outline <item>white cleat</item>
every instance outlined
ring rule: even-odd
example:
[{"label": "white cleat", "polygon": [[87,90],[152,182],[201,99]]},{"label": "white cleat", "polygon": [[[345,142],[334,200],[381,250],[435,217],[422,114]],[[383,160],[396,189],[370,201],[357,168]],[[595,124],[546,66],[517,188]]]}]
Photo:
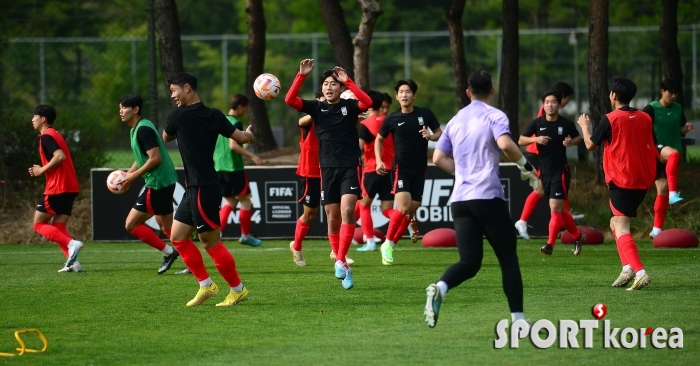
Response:
[{"label": "white cleat", "polygon": [[528,232],[527,222],[526,222],[522,220],[518,220],[515,224],[515,228],[516,228],[519,234],[523,239],[528,240],[530,239]]},{"label": "white cleat", "polygon": [[79,272],[83,269],[82,268],[79,262],[77,261],[70,266],[63,267],[62,269],[58,270],[59,273],[72,272]]},{"label": "white cleat", "polygon": [[653,228],[649,234],[649,238],[652,239],[653,239],[659,234],[663,231],[661,230],[663,229]]},{"label": "white cleat", "polygon": [[292,251],[293,255],[293,260],[296,265],[301,266],[306,266],[306,262],[301,250],[298,251],[294,250],[294,242],[293,240],[290,244],[290,250]]},{"label": "white cleat", "polygon": [[83,243],[77,240],[74,240],[74,239],[69,242],[68,247],[68,252],[69,256],[67,261],[65,265],[65,267],[70,267],[77,259],[77,257],[80,251],[83,247]]}]

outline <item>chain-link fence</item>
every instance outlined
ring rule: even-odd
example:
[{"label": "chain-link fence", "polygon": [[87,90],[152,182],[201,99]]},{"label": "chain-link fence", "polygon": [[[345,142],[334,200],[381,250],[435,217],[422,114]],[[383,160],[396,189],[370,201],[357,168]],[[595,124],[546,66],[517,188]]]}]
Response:
[{"label": "chain-link fence", "polygon": [[[0,60],[2,95],[5,101],[0,106],[1,120],[21,120],[28,124],[35,106],[44,102],[55,106],[58,112],[57,128],[71,127],[75,141],[90,135],[104,155],[105,160],[95,159],[94,164],[116,167],[129,167],[133,159],[129,150],[128,128],[118,118],[118,100],[126,93],[139,93],[147,103],[150,99],[148,69],[148,49],[146,37],[120,37],[116,38],[9,38]],[[376,32],[373,37],[370,54],[370,80],[372,88],[393,94],[393,83],[399,78],[410,77],[417,81],[419,87],[417,104],[431,107],[442,124],[447,122],[456,111],[448,32]],[[587,110],[587,28],[520,30],[520,97],[518,101],[522,126],[528,122],[539,106],[539,95],[555,82],[564,81],[574,86],[575,96],[563,113],[570,116]],[[182,36],[185,69],[197,76],[199,97],[208,105],[227,111],[228,96],[244,91],[247,35],[218,35],[214,36]],[[639,90],[635,105],[642,106],[658,96],[658,88],[662,75],[660,33],[657,27],[616,28],[610,27],[609,76],[622,76],[634,80]],[[301,58],[315,58],[317,67],[302,90],[302,95],[310,98],[319,81],[319,73],[334,66],[333,52],[326,34],[269,34],[265,70],[278,76],[285,92],[296,74]],[[468,70],[485,69],[492,74],[496,86],[499,74],[501,31],[464,31]],[[698,108],[697,71],[697,27],[693,25],[679,26],[678,41],[682,58],[687,114],[692,115]],[[296,144],[298,131],[296,127],[297,113],[286,105],[281,97],[267,103],[270,120],[280,147]],[[161,127],[165,124],[170,105],[163,77],[159,73],[158,98],[159,120],[154,122]],[[143,116],[150,116],[150,105],[144,105]]]}]

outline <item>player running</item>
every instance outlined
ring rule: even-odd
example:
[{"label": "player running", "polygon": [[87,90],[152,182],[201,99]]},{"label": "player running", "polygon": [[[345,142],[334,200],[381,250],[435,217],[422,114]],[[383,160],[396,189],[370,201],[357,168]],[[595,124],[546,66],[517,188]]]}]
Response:
[{"label": "player running", "polygon": [[652,121],[648,114],[630,107],[629,103],[636,93],[637,87],[630,79],[614,78],[611,85],[610,101],[614,110],[603,117],[591,136],[589,130],[590,118],[584,114],[579,117],[578,122],[582,129],[583,136],[587,149],[591,151],[602,145],[605,151],[603,162],[605,181],[608,186],[612,216],[609,225],[616,240],[618,252],[623,267],[619,277],[613,282],[612,287],[622,287],[633,280],[633,284],[627,290],[638,290],[649,284],[652,279],[646,272],[639,256],[638,249],[630,232],[630,222],[632,217],[636,217],[637,208],[641,205],[648,190],[655,180],[656,162],[658,154],[655,148],[656,144]]},{"label": "player running", "polygon": [[[303,100],[297,96],[306,76],[314,69],[314,60],[306,59],[300,62],[300,69],[284,101],[296,110],[310,114],[319,145],[319,159],[321,171],[321,203],[324,207],[328,222],[328,236],[337,259],[334,266],[336,278],[341,279],[343,288],[351,289],[353,285],[352,271],[347,262],[346,256],[354,234],[355,225],[354,209],[360,192],[359,176],[360,172],[360,151],[357,141],[357,132],[356,125],[359,115],[371,106],[371,100],[347,75],[346,71],[340,67],[324,71],[321,76],[323,93],[326,100],[322,102],[317,100]],[[347,88],[359,99],[341,99],[340,95]]]},{"label": "player running", "polygon": [[56,110],[50,105],[40,105],[35,108],[32,123],[34,129],[40,134],[39,143],[39,152],[41,165],[34,165],[28,169],[30,176],[37,177],[46,174],[46,184],[44,193],[36,208],[33,226],[35,231],[49,240],[57,243],[67,260],[64,266],[57,272],[79,272],[82,268],[77,259],[79,253],[83,246],[83,242],[72,239],[66,228],[66,224],[72,213],[73,202],[79,193],[79,186],[70,151],[64,137],[53,126],[56,116]]},{"label": "player running", "polygon": [[540,248],[541,252],[547,255],[551,255],[558,235],[562,226],[575,237],[574,255],[578,256],[582,248],[581,243],[586,239],[578,230],[572,216],[564,207],[564,203],[568,196],[570,181],[570,171],[566,154],[566,148],[577,144],[582,140],[574,123],[558,114],[562,94],[553,90],[545,93],[542,97],[544,112],[544,116],[534,119],[525,129],[517,142],[522,146],[537,144],[540,179],[543,185],[543,192],[548,197],[551,214],[547,244]]},{"label": "player running", "polygon": [[237,130],[224,115],[221,111],[204,106],[197,94],[197,80],[193,74],[182,72],[169,81],[171,97],[179,107],[170,112],[163,134],[164,142],[178,140],[178,147],[182,156],[186,179],[185,193],[175,214],[171,236],[171,241],[178,251],[188,268],[199,282],[200,288],[194,298],[188,302],[187,306],[199,306],[206,300],[219,292],[219,286],[211,280],[200,252],[189,236],[196,230],[203,247],[211,257],[218,271],[230,286],[230,291],[224,301],[216,306],[228,306],[237,304],[248,298],[248,291],[241,281],[236,268],[235,260],[227,248],[220,241],[219,207],[222,200],[221,189],[214,165],[213,157],[218,135],[229,137],[240,143],[250,143],[254,137],[249,126],[246,131]]},{"label": "player running", "polygon": [[[391,134],[394,140],[395,157],[394,155],[392,194],[394,192],[397,209],[392,213],[385,241],[381,246],[382,263],[390,266],[393,262],[393,248],[403,235],[421,202],[427,168],[427,155],[428,141],[437,141],[442,133],[440,125],[432,111],[427,108],[414,106],[418,86],[412,79],[400,80],[395,84],[396,98],[400,105],[400,109],[386,117],[375,140],[375,156],[383,156],[383,141]],[[381,176],[388,174],[384,161],[376,161],[376,173]]]},{"label": "player running", "polygon": [[[226,203],[221,208],[219,214],[222,232],[226,227],[231,213],[238,203],[241,203],[238,215],[241,231],[239,243],[256,247],[262,245],[262,240],[251,236],[251,226],[252,208],[250,188],[242,157],[244,155],[252,159],[258,166],[264,162],[255,154],[245,149],[233,139],[220,135],[217,139],[214,155],[214,163],[221,187],[222,194]],[[237,130],[243,131],[243,126],[240,120],[247,113],[249,100],[244,94],[236,94],[231,97],[230,104],[230,109],[226,117]]]},{"label": "player running", "polygon": [[681,141],[681,134],[694,131],[693,125],[687,122],[682,106],[675,102],[680,86],[672,79],[664,79],[661,84],[661,98],[657,101],[653,101],[642,110],[651,117],[657,142],[663,146],[660,152],[660,159],[657,163],[655,184],[657,192],[654,208],[654,224],[649,236],[652,239],[661,232],[665,221],[668,204],[674,204],[683,200],[677,190],[678,168],[681,156],[679,152],[682,148]]},{"label": "player running", "polygon": [[119,102],[119,113],[121,120],[131,128],[130,133],[131,148],[135,159],[124,180],[124,188],[128,189],[137,178],[143,177],[145,184],[145,188],[136,201],[126,219],[125,227],[128,232],[150,246],[160,251],[163,255],[162,263],[157,273],[162,274],[169,270],[175,260],[179,257],[179,253],[170,246],[166,244],[144,223],[154,215],[161,231],[169,238],[171,234],[174,208],[172,203],[177,175],[173,164],[155,127],[152,122],[141,116],[143,101],[139,95],[130,94],[122,97]]}]

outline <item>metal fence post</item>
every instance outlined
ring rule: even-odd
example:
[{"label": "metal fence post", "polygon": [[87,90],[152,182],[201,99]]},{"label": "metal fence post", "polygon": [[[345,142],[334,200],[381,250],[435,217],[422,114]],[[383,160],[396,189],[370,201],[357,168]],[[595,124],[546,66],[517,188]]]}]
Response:
[{"label": "metal fence post", "polygon": [[411,59],[410,52],[411,54],[410,45],[410,32],[405,32],[404,35],[404,53],[405,71],[404,69],[405,77],[406,79],[410,79],[411,75]]},{"label": "metal fence post", "polygon": [[692,89],[693,93],[692,102],[691,106],[693,110],[697,109],[698,97],[698,92],[697,69],[697,23],[692,25]]},{"label": "metal fence post", "polygon": [[229,93],[228,82],[228,44],[227,40],[224,35],[222,38],[222,79],[223,93],[224,103],[228,102]]},{"label": "metal fence post", "polygon": [[131,60],[132,92],[134,93],[138,93],[137,82],[137,64],[136,51],[137,53],[136,46],[136,40],[134,37],[131,42]]},{"label": "metal fence post", "polygon": [[46,92],[45,69],[45,59],[44,46],[44,42],[43,38],[39,41],[40,55],[40,88],[41,86],[40,95],[40,104],[46,104]]},{"label": "metal fence post", "polygon": [[[314,33],[312,36],[312,58],[315,62],[317,65],[319,61],[318,58],[318,34]],[[313,72],[313,85],[314,91],[320,84],[319,77],[319,69],[318,67],[314,67]]]}]

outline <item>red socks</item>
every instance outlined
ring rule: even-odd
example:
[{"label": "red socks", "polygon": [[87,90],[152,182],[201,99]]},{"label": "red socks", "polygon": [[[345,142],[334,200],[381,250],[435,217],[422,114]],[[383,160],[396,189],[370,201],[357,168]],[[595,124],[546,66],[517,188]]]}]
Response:
[{"label": "red socks", "polygon": [[212,248],[208,249],[207,252],[211,257],[216,267],[219,272],[229,285],[231,287],[235,287],[241,284],[240,278],[236,269],[235,260],[227,248],[220,242]]},{"label": "red socks", "polygon": [[251,221],[251,210],[239,209],[239,219],[241,231],[241,235],[247,236],[250,235]]},{"label": "red socks", "polygon": [[141,241],[158,250],[161,251],[166,247],[166,244],[148,227],[144,224],[140,224],[129,233],[140,239]]},{"label": "red socks", "polygon": [[229,218],[232,211],[233,211],[233,207],[227,204],[225,204],[221,207],[220,212],[220,221],[221,229],[220,227],[221,232],[223,232],[228,223],[228,218]]},{"label": "red socks", "polygon": [[558,234],[563,224],[563,214],[560,212],[551,212],[551,216],[549,224],[549,237],[547,243],[548,244],[554,247]]},{"label": "red socks", "polygon": [[562,215],[563,225],[566,230],[573,235],[574,238],[579,238],[580,234],[578,229],[572,216],[569,211],[565,211],[561,213]]},{"label": "red socks", "polygon": [[189,239],[184,240],[175,240],[171,242],[176,248],[187,267],[197,279],[198,281],[202,281],[210,277],[205,267],[202,256],[197,246]]},{"label": "red socks", "polygon": [[395,210],[393,208],[389,208],[384,210],[383,209],[382,213],[384,216],[390,219],[391,217],[391,216]]},{"label": "red socks", "polygon": [[638,249],[634,241],[633,237],[629,234],[622,234],[616,241],[621,260],[623,263],[623,265],[628,264],[624,261],[627,261],[635,272],[644,269],[640,258],[638,253]]},{"label": "red socks", "polygon": [[[669,204],[669,195],[657,195],[655,200],[654,209],[654,222],[653,226],[657,228],[663,228],[664,222],[665,222],[666,214]],[[669,181],[670,184],[670,178]]]},{"label": "red socks", "polygon": [[542,197],[542,196],[538,195],[536,191],[532,191],[528,196],[523,207],[523,210],[521,214],[520,220],[524,221],[528,221],[534,210],[537,204]]},{"label": "red socks", "polygon": [[328,236],[332,250],[333,253],[336,253],[336,259],[338,254],[339,249],[340,235],[339,233],[329,233]]},{"label": "red socks", "polygon": [[35,231],[49,240],[56,243],[60,246],[62,251],[65,246],[65,253],[67,253],[67,247],[69,243],[72,239],[68,236],[61,232],[57,227],[43,223],[36,223],[32,226],[34,226]]},{"label": "red socks", "polygon": [[678,172],[678,168],[680,160],[680,154],[677,150],[669,155],[668,160],[666,166],[666,172],[669,190],[669,191],[676,192],[677,190]]},{"label": "red socks", "polygon": [[[66,223],[59,222],[61,223],[53,223],[52,225],[62,233],[68,237],[71,238],[71,236],[68,232],[66,227]],[[63,253],[66,258],[68,258],[69,254],[68,253],[68,249],[67,245],[63,245],[59,244],[59,247]]]},{"label": "red socks", "polygon": [[409,224],[410,224],[410,220],[407,216],[403,216],[399,227],[396,233],[392,239],[391,239],[393,243],[397,244],[399,241],[403,236],[406,231]]},{"label": "red socks", "polygon": [[373,221],[371,211],[371,206],[360,205],[360,214],[362,231],[366,238],[374,238]]},{"label": "red socks", "polygon": [[306,235],[309,229],[309,225],[304,223],[299,219],[296,223],[295,234],[293,248],[294,250],[299,251],[302,249],[302,242]]},{"label": "red socks", "polygon": [[339,247],[338,251],[336,255],[336,259],[346,263],[346,255],[349,250],[356,226],[353,222],[353,224],[342,224],[340,229],[339,238],[340,238]]},{"label": "red socks", "polygon": [[391,216],[387,231],[386,236],[389,240],[392,240],[396,234],[400,227],[404,216],[399,210],[394,210]]},{"label": "red socks", "polygon": [[354,221],[356,222],[361,216],[361,208],[362,206],[359,200],[356,202],[354,213]]}]

